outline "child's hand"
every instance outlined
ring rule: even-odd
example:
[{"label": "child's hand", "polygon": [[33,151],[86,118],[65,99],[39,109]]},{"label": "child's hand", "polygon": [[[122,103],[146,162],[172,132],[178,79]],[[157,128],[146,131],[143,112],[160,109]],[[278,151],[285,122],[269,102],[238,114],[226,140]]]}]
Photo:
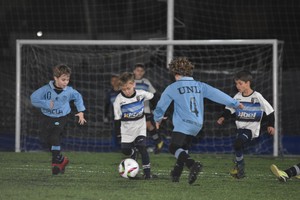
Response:
[{"label": "child's hand", "polygon": [[50,108],[51,110],[54,106],[54,101],[52,100],[50,100]]},{"label": "child's hand", "polygon": [[160,125],[163,119],[164,120],[168,119],[166,118],[168,117],[163,117],[162,120],[158,121],[159,122],[155,122],[156,126],[156,129],[159,129]]},{"label": "child's hand", "polygon": [[84,113],[82,112],[78,112],[80,113],[75,114],[75,116],[79,117],[78,123],[81,125],[82,125],[87,122],[84,117]]},{"label": "child's hand", "polygon": [[217,121],[218,124],[221,125],[224,123],[225,119],[224,117],[220,117]]},{"label": "child's hand", "polygon": [[267,126],[267,131],[269,134],[273,136],[275,133],[275,128],[270,126],[268,128]]},{"label": "child's hand", "polygon": [[244,107],[244,106],[241,102],[238,107],[238,108],[243,109]]}]

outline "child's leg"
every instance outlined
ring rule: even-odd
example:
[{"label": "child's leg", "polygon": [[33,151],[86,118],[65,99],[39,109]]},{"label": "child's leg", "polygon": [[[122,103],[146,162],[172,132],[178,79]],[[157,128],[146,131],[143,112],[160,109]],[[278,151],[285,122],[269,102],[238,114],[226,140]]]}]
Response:
[{"label": "child's leg", "polygon": [[300,163],[298,163],[298,164],[291,167],[285,170],[284,170],[288,176],[289,178],[300,175]]},{"label": "child's leg", "polygon": [[50,144],[50,150],[52,154],[52,174],[64,173],[65,167],[68,164],[69,160],[61,154],[61,144],[60,146],[62,133],[64,131],[64,127],[66,123],[67,119],[66,117],[61,117],[63,118],[50,118],[46,119],[47,121],[47,127],[46,131],[47,137],[47,143]]},{"label": "child's leg", "polygon": [[181,133],[175,132],[173,133],[172,134],[172,138],[171,143],[169,147],[169,151],[175,156],[176,160],[175,166],[171,172],[172,180],[174,182],[178,182],[182,172],[184,166],[185,164],[189,170],[190,168],[189,183],[192,184],[196,179],[198,174],[202,167],[199,162],[197,162],[189,156],[188,150],[190,146],[192,141],[192,137],[186,135]]},{"label": "child's leg", "polygon": [[232,175],[237,178],[242,178],[245,176],[244,167],[245,169],[245,164],[243,154],[243,150],[246,145],[250,142],[252,138],[252,134],[251,130],[245,129],[238,129],[238,132],[237,137],[234,143],[235,157],[236,166],[234,168],[231,172],[231,176]]},{"label": "child's leg", "polygon": [[137,153],[134,147],[134,143],[133,142],[131,143],[123,143],[125,142],[121,143],[121,150],[124,155],[129,157],[135,159],[135,154]]},{"label": "child's leg", "polygon": [[149,154],[146,148],[146,137],[144,136],[138,136],[135,141],[135,145],[139,152],[140,152],[142,161],[142,164],[144,175],[146,179],[151,178],[150,161],[150,159]]},{"label": "child's leg", "polygon": [[236,159],[237,164],[241,164],[244,163],[243,150],[244,147],[250,142],[252,138],[252,134],[251,130],[247,129],[240,129],[239,128],[237,137],[234,143],[234,147]]},{"label": "child's leg", "polygon": [[189,169],[195,162],[190,156],[186,147],[190,145],[186,144],[191,142],[191,138],[187,138],[187,136],[181,133],[175,132],[173,134],[172,132],[172,137],[171,142],[169,148],[170,153],[174,155],[177,160],[176,161],[176,165],[180,166],[178,167],[183,167],[184,163]]},{"label": "child's leg", "polygon": [[164,144],[160,133],[159,130],[156,129],[154,120],[153,119],[153,115],[151,114],[146,114],[146,120],[147,132],[153,140],[155,142],[155,146],[154,153],[157,154],[162,150]]}]

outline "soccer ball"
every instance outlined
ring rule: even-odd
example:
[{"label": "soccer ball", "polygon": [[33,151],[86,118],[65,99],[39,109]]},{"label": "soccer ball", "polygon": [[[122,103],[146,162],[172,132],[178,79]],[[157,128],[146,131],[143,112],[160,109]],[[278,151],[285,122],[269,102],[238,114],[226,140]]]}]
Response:
[{"label": "soccer ball", "polygon": [[138,174],[139,170],[139,165],[134,159],[128,158],[123,160],[122,160],[120,164],[119,165],[119,172],[120,176],[124,177],[125,178],[132,178],[136,176]]}]

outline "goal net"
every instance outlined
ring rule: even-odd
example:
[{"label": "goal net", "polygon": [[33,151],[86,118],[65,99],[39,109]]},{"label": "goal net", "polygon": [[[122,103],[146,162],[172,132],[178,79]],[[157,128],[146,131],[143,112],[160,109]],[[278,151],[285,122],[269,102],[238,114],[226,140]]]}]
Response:
[{"label": "goal net", "polygon": [[[74,115],[76,110],[72,113],[66,128],[62,146],[64,150],[93,151],[114,151],[115,143],[112,123],[103,121],[106,90],[110,89],[110,74],[117,74],[126,71],[133,71],[134,63],[144,63],[146,67],[145,77],[149,79],[160,94],[171,82],[167,67],[168,45],[173,45],[173,57],[183,56],[188,57],[195,65],[194,78],[218,88],[231,96],[237,92],[233,81],[233,75],[239,70],[250,70],[254,75],[254,89],[260,92],[276,109],[280,113],[278,100],[280,93],[278,86],[280,79],[277,73],[281,63],[282,47],[276,40],[270,40],[212,41],[176,41],[172,43],[164,41],[80,41],[21,40],[17,42],[17,98],[16,123],[16,151],[26,151],[41,150],[39,135],[44,133],[39,128],[39,119],[40,111],[32,106],[30,102],[30,95],[38,88],[46,84],[53,79],[51,68],[60,63],[66,64],[72,68],[71,80],[69,84],[82,94],[86,108],[85,116],[88,122],[84,127],[78,125]],[[194,142],[193,151],[198,152],[205,152],[228,153],[232,152],[232,142],[235,135],[234,119],[221,127],[217,126],[216,121],[223,111],[224,107],[206,99],[205,106],[205,114],[204,127],[199,136]],[[273,138],[266,133],[266,128],[262,125],[261,137],[247,150],[251,153],[264,153],[273,154]],[[161,131],[165,138],[166,145],[173,125],[168,119],[163,125]],[[280,120],[277,116],[277,128],[280,128]],[[274,55],[274,43],[277,47]]]}]

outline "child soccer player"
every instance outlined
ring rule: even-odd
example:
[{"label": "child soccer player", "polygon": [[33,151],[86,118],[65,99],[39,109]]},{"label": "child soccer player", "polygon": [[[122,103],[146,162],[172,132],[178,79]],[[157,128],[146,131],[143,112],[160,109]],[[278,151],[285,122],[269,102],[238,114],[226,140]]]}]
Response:
[{"label": "child soccer player", "polygon": [[119,75],[115,74],[112,74],[111,77],[110,81],[111,87],[106,93],[105,101],[104,116],[104,122],[106,123],[111,122],[112,132],[112,133],[116,148],[119,148],[120,142],[120,131],[116,132],[115,125],[112,120],[114,119],[113,114],[114,113],[113,108],[113,104],[117,96],[120,92],[119,83]]},{"label": "child soccer player", "polygon": [[104,116],[104,122],[109,122],[110,117],[111,118],[110,114],[114,115],[113,114],[113,104],[115,100],[117,95],[120,93],[119,84],[119,75],[115,74],[112,74],[111,77],[110,81],[111,87],[106,93],[105,101]]},{"label": "child soccer player", "polygon": [[192,143],[192,139],[196,136],[202,128],[203,124],[204,106],[204,98],[207,98],[215,102],[232,107],[242,107],[243,105],[223,92],[205,83],[193,79],[192,75],[193,75],[194,66],[186,57],[180,57],[172,60],[169,66],[170,73],[174,76],[176,81],[167,87],[162,94],[157,106],[154,111],[154,119],[158,129],[160,124],[160,123],[164,117],[164,114],[171,102],[174,102],[173,123],[174,127],[171,140],[169,147],[169,151],[174,155],[177,160],[173,169],[171,172],[171,177],[173,182],[178,182],[183,170],[185,165],[190,171],[188,179],[189,185],[195,182],[198,174],[201,170],[202,166],[199,162],[191,158],[188,151]]},{"label": "child soccer player", "polygon": [[235,121],[237,128],[237,136],[233,145],[235,153],[235,161],[236,165],[230,172],[232,176],[238,179],[245,177],[245,164],[243,154],[243,148],[251,142],[255,138],[259,137],[261,122],[264,112],[266,113],[267,121],[267,130],[270,135],[274,135],[275,131],[274,126],[274,111],[272,107],[263,97],[259,92],[255,91],[251,88],[251,83],[253,79],[252,74],[248,71],[240,71],[235,75],[234,79],[236,87],[238,92],[233,98],[240,101],[244,106],[243,110],[232,108],[227,107],[221,117],[217,120],[217,124],[222,125],[226,119],[230,117],[231,114],[235,114],[236,119]]},{"label": "child soccer player", "polygon": [[[156,90],[148,79],[144,78],[145,70],[145,65],[141,63],[137,63],[134,67],[133,74],[134,72],[136,86],[134,87],[138,90],[142,90],[153,93],[154,97],[150,100],[153,107],[155,107],[157,103],[159,97],[157,95]],[[146,118],[146,122],[147,130],[149,134],[154,141],[156,145],[155,146],[154,153],[156,154],[160,153],[161,150],[163,146],[163,141],[161,137],[160,133],[156,128],[153,119],[153,115],[151,112],[149,101],[144,101],[145,106],[144,110]]]},{"label": "child soccer player", "polygon": [[42,132],[43,130],[43,138],[46,143],[47,147],[51,150],[52,154],[52,174],[55,175],[60,173],[64,173],[65,169],[69,162],[68,158],[61,154],[61,148],[60,144],[62,135],[67,121],[68,114],[71,112],[70,101],[74,101],[76,107],[78,112],[75,116],[79,117],[78,123],[82,125],[86,122],[83,111],[85,111],[85,108],[81,94],[76,90],[69,86],[68,85],[70,78],[71,73],[71,69],[65,65],[61,64],[53,67],[53,72],[54,80],[52,80],[47,84],[33,92],[31,96],[31,102],[34,107],[40,108],[42,113],[42,117],[39,122],[43,127]]},{"label": "child soccer player", "polygon": [[271,170],[273,174],[277,177],[279,181],[283,182],[287,182],[287,180],[293,177],[300,179],[300,163],[298,163],[298,164],[291,167],[285,170],[282,170],[278,169],[276,165],[272,164],[270,167]]},{"label": "child soccer player", "polygon": [[149,100],[154,97],[152,93],[141,90],[135,90],[135,85],[134,76],[132,73],[124,72],[119,78],[121,92],[116,98],[114,104],[114,115],[116,121],[121,121],[121,148],[123,154],[131,157],[135,160],[137,155],[136,148],[141,155],[144,174],[144,179],[151,179],[152,177],[150,171],[150,160],[149,155],[146,148],[146,121],[144,113],[144,101]]}]

